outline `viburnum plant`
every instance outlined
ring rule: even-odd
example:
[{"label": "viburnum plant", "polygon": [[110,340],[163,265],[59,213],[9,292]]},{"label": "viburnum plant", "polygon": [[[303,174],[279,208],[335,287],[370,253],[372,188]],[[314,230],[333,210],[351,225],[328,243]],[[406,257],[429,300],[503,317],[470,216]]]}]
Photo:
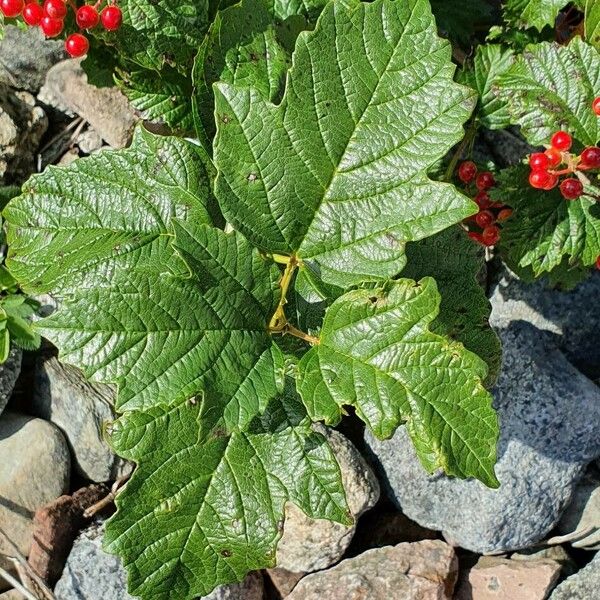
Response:
[{"label": "viburnum plant", "polygon": [[[294,502],[311,517],[351,523],[336,458],[312,422],[336,426],[352,410],[377,437],[388,438],[405,425],[424,468],[499,486],[494,470],[499,425],[489,392],[501,364],[499,341],[487,322],[490,309],[481,280],[487,246],[524,279],[547,276],[551,282],[572,286],[594,267],[600,252],[598,165],[600,74],[600,7],[594,2],[570,4],[554,0],[507,0],[503,26],[492,26],[496,15],[484,0],[469,3],[428,0],[243,0],[239,3],[177,0],[121,0],[122,29],[95,37],[82,66],[97,85],[115,81],[147,119],[168,125],[173,135],[157,136],[140,127],[127,150],[106,151],[32,177],[4,211],[9,245],[8,267],[26,292],[55,294],[62,308],[36,327],[60,349],[62,360],[80,367],[91,380],[116,384],[118,419],[108,428],[113,448],[138,466],[117,501],[118,510],[107,525],[106,548],[123,558],[132,594],[149,599],[190,599],[276,563],[276,546],[284,528],[285,502]],[[478,132],[516,126],[538,151],[505,169],[473,155]]]}]

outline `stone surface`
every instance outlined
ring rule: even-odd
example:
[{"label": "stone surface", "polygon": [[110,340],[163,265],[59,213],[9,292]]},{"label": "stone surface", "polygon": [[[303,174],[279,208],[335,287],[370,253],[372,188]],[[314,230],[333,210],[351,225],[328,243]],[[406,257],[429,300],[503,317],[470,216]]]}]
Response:
[{"label": "stone surface", "polygon": [[457,576],[458,562],[453,549],[442,541],[426,541],[407,543],[369,550],[354,558],[345,560],[330,569],[306,576],[297,585],[286,600],[439,600],[451,598]]},{"label": "stone surface", "polygon": [[14,88],[36,93],[43,84],[48,70],[55,64],[67,56],[62,41],[47,40],[38,27],[21,30],[13,26],[6,26],[4,39],[0,43],[0,82],[8,85]]},{"label": "stone surface", "polygon": [[488,489],[478,481],[451,479],[440,473],[429,476],[422,467],[404,428],[400,428],[392,439],[382,442],[367,433],[367,440],[389,496],[410,518],[431,529],[440,530],[450,542],[481,554],[525,548],[545,537],[554,526],[571,498],[576,484],[587,464],[600,454],[600,389],[574,368],[554,346],[551,336],[522,321],[500,330],[503,346],[503,368],[493,393],[501,424],[496,472],[501,485],[497,490]]},{"label": "stone surface", "polygon": [[503,328],[514,322],[521,320],[529,322],[541,330],[548,331],[556,335],[556,342],[567,358],[584,373],[593,379],[600,378],[600,311],[594,309],[600,294],[600,271],[593,271],[589,278],[581,283],[573,290],[568,292],[551,289],[542,281],[531,284],[522,282],[505,269],[494,288],[490,300],[493,308],[490,322],[494,327]]},{"label": "stone surface", "polygon": [[131,140],[133,129],[138,119],[124,95],[116,88],[97,88],[87,83],[87,77],[81,68],[79,60],[68,59],[57,64],[49,70],[45,83],[40,92],[39,98],[44,102],[58,109],[70,111],[83,117],[100,136],[111,146],[115,148],[121,148],[127,146]]},{"label": "stone surface", "polygon": [[47,129],[48,123],[45,113],[41,107],[36,105],[35,97],[25,91],[14,91],[4,84],[0,84],[0,184],[19,184],[27,178],[34,170],[36,153],[41,139]]},{"label": "stone surface", "polygon": [[279,594],[281,598],[286,598],[293,590],[297,584],[307,573],[295,573],[282,568],[274,568],[266,570],[273,586]]},{"label": "stone surface", "polygon": [[6,406],[11,395],[21,370],[22,354],[21,350],[13,347],[11,350],[7,359],[4,363],[0,365],[0,415],[1,415]]},{"label": "stone surface", "polygon": [[77,138],[75,142],[83,153],[90,154],[98,150],[102,147],[103,143],[102,137],[94,130],[90,128],[80,134]]},{"label": "stone surface", "polygon": [[600,480],[597,473],[588,473],[579,484],[576,489],[572,501],[565,510],[557,526],[557,533],[562,536],[568,536],[572,546],[591,550],[600,550]]},{"label": "stone surface", "polygon": [[548,600],[595,600],[599,597],[600,585],[600,553],[598,553],[591,562],[575,574],[568,578],[559,585],[550,596]]},{"label": "stone surface", "polygon": [[[59,497],[68,489],[70,469],[70,461],[68,449],[62,433],[53,425],[43,420],[17,414],[6,411],[0,418],[0,528],[7,533],[23,555],[27,556],[31,547],[33,530],[32,520],[36,510]],[[0,537],[0,552],[10,554],[7,544]]]},{"label": "stone surface", "polygon": [[571,575],[577,571],[579,567],[563,545],[552,545],[542,548],[534,547],[511,554],[510,559],[513,561],[552,561],[559,564],[561,568],[561,577],[566,577]]},{"label": "stone surface", "polygon": [[[325,568],[339,561],[352,540],[356,525],[347,526],[325,520],[314,520],[307,516],[295,505],[288,503],[286,507],[286,517],[283,534],[277,549],[277,566],[295,572],[310,572]],[[337,431],[318,428],[326,436],[339,463],[349,510],[356,519],[366,511],[374,506],[379,498],[379,486],[374,473],[351,442]]]},{"label": "stone surface", "polygon": [[545,600],[559,578],[561,567],[559,563],[549,560],[525,561],[515,561],[501,558],[489,557],[481,557],[475,566],[460,575],[454,600]]},{"label": "stone surface", "polygon": [[96,482],[102,482],[115,479],[123,474],[126,463],[112,452],[103,435],[105,424],[113,420],[112,406],[114,399],[114,392],[110,386],[89,383],[78,369],[61,363],[55,357],[44,357],[37,361],[32,410],[35,415],[50,421],[59,427],[67,439],[71,450],[74,466],[77,472],[86,478]]},{"label": "stone surface", "polygon": [[[105,552],[102,548],[104,526],[102,522],[97,522],[81,533],[74,544],[61,577],[54,590],[57,600],[134,600],[134,597],[127,593],[127,575],[118,558]],[[198,600],[263,600],[264,584],[261,573],[251,573],[242,583],[218,587],[210,594]]]}]

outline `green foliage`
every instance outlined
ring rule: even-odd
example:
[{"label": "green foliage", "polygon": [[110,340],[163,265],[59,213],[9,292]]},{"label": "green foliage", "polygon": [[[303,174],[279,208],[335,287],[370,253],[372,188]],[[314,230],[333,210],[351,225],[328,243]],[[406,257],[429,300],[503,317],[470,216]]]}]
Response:
[{"label": "green foliage", "polygon": [[439,28],[443,34],[447,35],[451,39],[463,43],[468,43],[478,28],[484,31],[490,25],[492,13],[490,3],[485,0],[471,0],[467,2],[460,2],[444,0],[431,0],[431,7]]},{"label": "green foliage", "polygon": [[497,78],[508,70],[515,60],[514,53],[510,50],[504,49],[501,45],[492,44],[479,46],[472,63],[465,66],[457,75],[457,81],[473,88],[478,94],[479,99],[476,111],[477,117],[481,125],[490,129],[501,129],[507,127],[510,123],[510,116],[506,106],[506,102],[498,97]]},{"label": "green foliage", "polygon": [[520,28],[534,28],[540,31],[547,26],[554,26],[557,17],[559,13],[571,0],[504,0],[504,16],[506,21],[512,26]]},{"label": "green foliage", "polygon": [[548,43],[529,46],[516,63],[497,80],[501,97],[507,101],[513,123],[520,125],[523,133],[529,142],[534,145],[548,143],[551,136],[558,129],[568,130],[582,145],[594,145],[600,137],[600,121],[591,109],[591,103],[600,92],[600,52],[576,36],[566,47]]},{"label": "green foliage", "polygon": [[425,1],[379,2],[348,9],[336,1],[326,7],[314,32],[299,36],[284,98],[279,106],[271,104],[256,90],[220,83],[215,86],[217,127],[215,161],[218,172],[216,192],[226,218],[261,250],[294,255],[318,271],[324,281],[342,286],[393,276],[404,266],[404,244],[430,235],[473,213],[475,206],[451,186],[429,180],[425,172],[462,136],[462,124],[470,115],[474,102],[472,91],[452,83],[451,46],[435,35],[435,23]]},{"label": "green foliage", "polygon": [[503,228],[500,249],[507,257],[507,262],[520,268],[530,268],[536,277],[547,273],[551,273],[566,261],[570,267],[581,266],[592,266],[600,254],[600,206],[596,200],[600,195],[597,177],[591,184],[586,186],[584,195],[575,201],[566,201],[557,189],[547,191],[534,189],[527,184],[529,169],[523,165],[502,171],[498,191],[492,194],[501,197],[503,201],[515,209],[515,218],[508,221]]},{"label": "green foliage", "polygon": [[585,5],[585,40],[597,49],[600,49],[600,4],[595,0],[586,0]]},{"label": "green foliage", "polygon": [[[433,278],[425,278],[418,283],[404,278],[375,289],[351,291],[336,300],[326,313],[319,343],[302,358],[299,365],[299,390],[312,418],[335,424],[341,420],[343,404],[354,405],[358,415],[376,435],[382,438],[390,437],[401,422],[405,422],[422,464],[431,472],[442,467],[449,474],[464,477],[476,477],[493,488],[498,485],[493,471],[496,455],[497,419],[491,405],[491,398],[480,383],[487,371],[485,362],[459,345],[429,331],[428,326],[438,314],[440,298]],[[445,384],[448,380],[455,382],[451,389]]]}]

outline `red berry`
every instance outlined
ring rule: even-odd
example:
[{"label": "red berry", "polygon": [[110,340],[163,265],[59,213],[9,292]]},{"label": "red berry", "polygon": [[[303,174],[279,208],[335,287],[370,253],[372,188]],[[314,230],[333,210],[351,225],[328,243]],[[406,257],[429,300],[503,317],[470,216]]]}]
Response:
[{"label": "red berry", "polygon": [[506,220],[512,216],[513,212],[513,210],[509,208],[506,208],[501,210],[498,214],[497,220],[498,222],[502,222]]},{"label": "red berry", "polygon": [[540,169],[535,169],[537,170],[532,170],[529,176],[529,182],[532,187],[538,189],[544,189],[548,184],[552,178],[552,175],[548,171]]},{"label": "red berry", "polygon": [[562,155],[559,149],[552,147],[544,152],[549,162],[547,167],[552,168],[556,167],[561,164],[562,160]]},{"label": "red berry", "polygon": [[600,270],[600,255],[596,260],[595,264],[596,268],[596,269]]},{"label": "red berry", "polygon": [[468,232],[468,236],[475,241],[481,244],[483,244],[483,241],[482,234],[475,232]]},{"label": "red berry", "polygon": [[600,97],[598,97],[594,99],[592,106],[594,111],[596,115],[600,116]]},{"label": "red berry", "polygon": [[52,18],[64,19],[67,14],[67,7],[64,0],[45,0],[43,5],[44,15]]},{"label": "red berry", "polygon": [[41,19],[40,26],[45,36],[50,38],[58,36],[62,32],[64,24],[63,20],[45,16]]},{"label": "red berry", "polygon": [[16,17],[20,15],[23,9],[24,5],[24,0],[0,0],[0,9],[4,15],[8,18],[12,18]]},{"label": "red berry", "polygon": [[594,168],[600,167],[600,148],[593,146],[595,147],[589,147],[584,150],[581,155],[581,164],[587,167]]},{"label": "red berry", "polygon": [[474,200],[481,210],[486,209],[491,206],[491,200],[489,195],[485,191],[481,191],[475,196]]},{"label": "red berry", "polygon": [[483,210],[478,213],[475,218],[477,225],[483,229],[488,226],[494,223],[495,219],[494,215],[491,211],[487,210]]},{"label": "red berry", "polygon": [[551,146],[561,151],[567,151],[571,148],[572,144],[572,138],[570,134],[564,131],[558,131],[552,136],[551,141]]},{"label": "red berry", "polygon": [[534,153],[530,155],[529,162],[530,167],[534,170],[544,170],[550,167],[550,163],[548,156],[544,153],[538,152],[540,153]]},{"label": "red berry", "polygon": [[74,58],[80,57],[84,55],[88,52],[89,48],[89,42],[87,38],[83,35],[79,33],[74,33],[67,37],[65,41],[65,48],[69,55]]},{"label": "red berry", "polygon": [[110,31],[114,31],[118,29],[121,25],[122,21],[122,12],[116,5],[111,5],[104,8],[101,13],[101,18],[102,24],[106,30]]},{"label": "red berry", "polygon": [[583,193],[583,185],[578,179],[572,178],[566,178],[560,185],[560,191],[564,198],[568,200],[574,200],[580,197]]},{"label": "red berry", "polygon": [[91,29],[98,25],[100,18],[98,12],[94,6],[90,5],[84,5],[77,10],[76,17],[76,22],[78,26],[82,29]]},{"label": "red berry", "polygon": [[546,192],[547,191],[551,190],[556,187],[559,181],[559,177],[558,176],[553,174],[549,174],[549,177],[546,183],[543,188]]},{"label": "red berry", "polygon": [[485,227],[482,233],[482,239],[483,243],[487,246],[491,246],[495,244],[499,241],[500,237],[500,230],[497,226],[493,225],[488,225],[490,226]]},{"label": "red berry", "polygon": [[484,191],[494,186],[495,184],[495,180],[493,175],[490,171],[486,171],[479,174],[476,179],[476,186],[480,191]]},{"label": "red berry", "polygon": [[465,183],[471,182],[475,177],[477,173],[477,168],[474,162],[470,161],[465,161],[461,163],[458,169],[458,176],[461,181]]},{"label": "red berry", "polygon": [[42,7],[36,2],[29,2],[24,6],[23,13],[23,18],[26,24],[32,26],[36,26],[40,24],[41,20],[44,15]]}]

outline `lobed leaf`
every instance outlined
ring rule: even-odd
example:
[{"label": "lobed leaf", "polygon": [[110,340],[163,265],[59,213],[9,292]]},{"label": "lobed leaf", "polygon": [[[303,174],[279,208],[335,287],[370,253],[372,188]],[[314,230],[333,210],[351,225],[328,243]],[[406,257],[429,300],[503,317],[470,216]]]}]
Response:
[{"label": "lobed leaf", "polygon": [[452,476],[476,477],[491,488],[499,485],[494,473],[498,424],[490,397],[481,384],[487,372],[485,362],[458,343],[431,332],[429,327],[439,313],[440,298],[434,279],[427,277],[417,283],[408,279],[401,279],[379,288],[354,290],[337,299],[327,311],[321,332],[320,342],[303,357],[298,366],[298,389],[312,418],[335,424],[341,419],[343,405],[353,405],[358,415],[379,438],[390,438],[400,423],[405,423],[424,467],[431,472],[440,467]]},{"label": "lobed leaf", "polygon": [[300,34],[282,103],[276,106],[266,100],[259,91],[223,83],[215,85],[217,128],[214,159],[218,170],[216,193],[227,219],[257,246],[269,252],[295,254],[314,269],[328,283],[346,286],[365,280],[384,279],[397,273],[404,263],[404,243],[430,236],[474,212],[474,204],[451,185],[430,181],[425,172],[463,136],[462,125],[473,109],[474,92],[454,83],[450,44],[438,37],[428,0],[382,0],[350,6],[338,0],[327,4],[314,32]]},{"label": "lobed leaf", "polygon": [[520,165],[502,171],[498,179],[501,192],[494,190],[491,195],[501,197],[504,202],[515,209],[514,217],[504,224],[499,247],[508,263],[521,269],[530,268],[536,277],[554,271],[566,260],[569,267],[592,266],[600,254],[600,206],[597,200],[600,195],[597,176],[584,190],[584,195],[574,201],[565,200],[558,189],[547,191],[533,189],[528,183],[529,167]]},{"label": "lobed leaf", "polygon": [[586,0],[585,5],[585,40],[597,49],[600,49],[600,4],[595,0]]},{"label": "lobed leaf", "polygon": [[136,132],[131,147],[126,150],[101,152],[63,168],[50,167],[40,174],[30,178],[23,187],[23,195],[12,200],[3,213],[8,224],[7,237],[9,248],[7,265],[26,291],[41,293],[51,291],[56,295],[77,289],[109,285],[117,272],[130,270],[146,264],[154,265],[158,272],[186,273],[185,267],[173,258],[167,234],[171,233],[173,218],[189,219],[199,223],[211,223],[211,167],[203,150],[181,139],[155,136],[140,128]]},{"label": "lobed leaf", "polygon": [[540,31],[547,26],[554,27],[556,19],[559,13],[571,0],[505,0],[504,5],[504,16],[506,21],[512,26],[522,28],[534,28]]},{"label": "lobed leaf", "polygon": [[528,46],[517,62],[497,79],[500,96],[507,101],[513,124],[519,124],[523,133],[529,142],[534,145],[548,143],[551,136],[558,129],[567,129],[582,145],[594,145],[600,138],[600,121],[592,110],[592,100],[600,94],[600,52],[576,36],[566,47],[551,43],[545,43]]},{"label": "lobed leaf", "polygon": [[159,406],[143,413],[128,414],[117,422],[112,437],[115,448],[123,456],[141,463],[117,500],[118,512],[108,523],[105,541],[108,550],[121,556],[129,573],[129,591],[148,600],[188,600],[207,594],[217,585],[240,581],[250,571],[274,566],[276,545],[283,531],[284,505],[288,499],[312,517],[328,519],[347,524],[351,521],[346,505],[338,464],[324,437],[314,432],[302,406],[293,395],[271,401],[265,413],[252,419],[245,430],[228,435],[219,430],[202,431],[207,409],[203,403],[179,402],[169,407]]}]

